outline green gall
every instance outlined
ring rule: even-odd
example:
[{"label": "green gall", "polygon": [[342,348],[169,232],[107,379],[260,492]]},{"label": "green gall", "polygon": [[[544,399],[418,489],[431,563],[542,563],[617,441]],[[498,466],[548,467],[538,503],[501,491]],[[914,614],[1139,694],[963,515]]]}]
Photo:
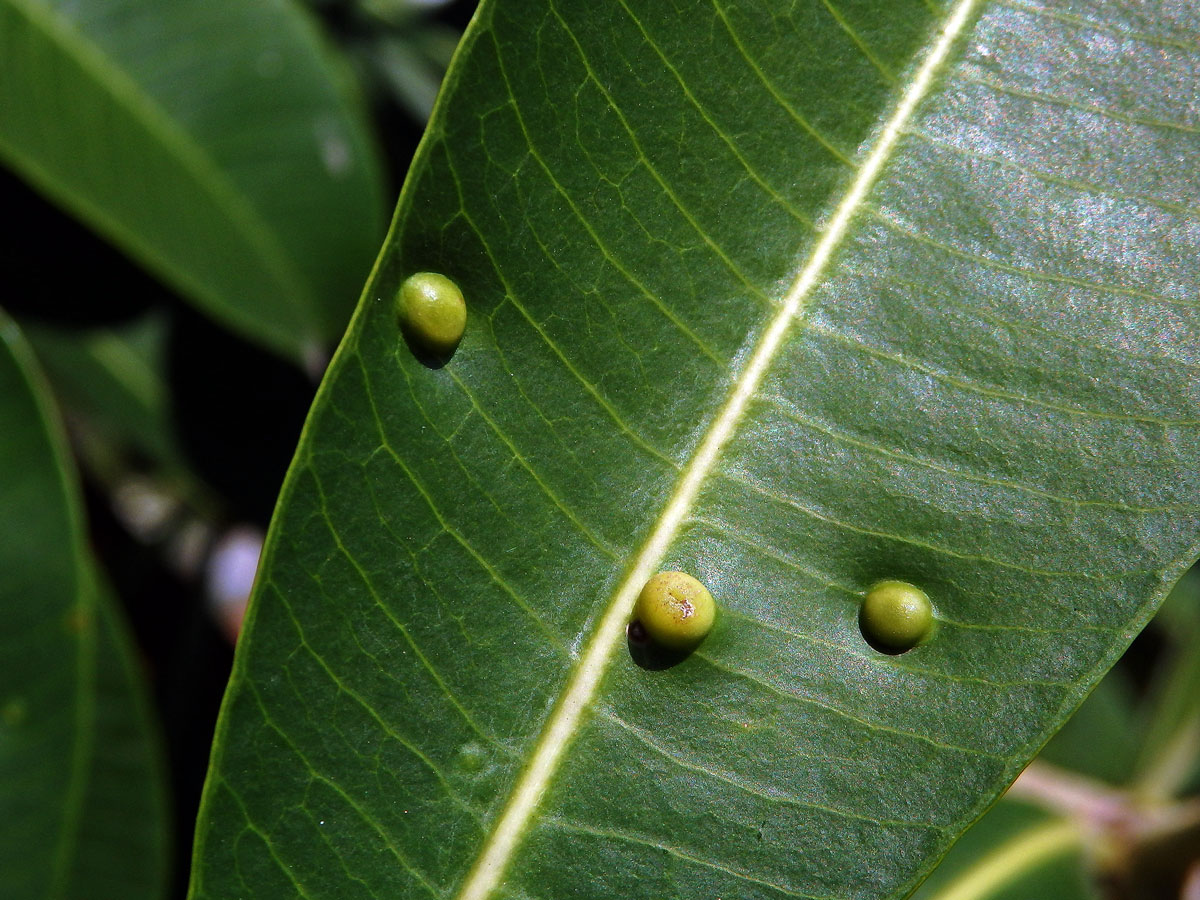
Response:
[{"label": "green gall", "polygon": [[876,649],[889,654],[899,654],[912,649],[930,633],[933,622],[933,608],[928,596],[919,588],[906,582],[886,579],[872,586],[865,596],[860,609],[859,624],[865,639]]},{"label": "green gall", "polygon": [[477,742],[468,742],[460,747],[456,759],[456,763],[461,770],[467,773],[475,773],[480,771],[487,762],[487,752],[483,746]]},{"label": "green gall", "polygon": [[408,338],[426,352],[442,356],[452,353],[463,336],[466,323],[466,305],[462,292],[453,281],[438,273],[420,272],[409,276],[401,286],[397,296],[396,311],[401,326]]},{"label": "green gall", "polygon": [[692,576],[682,572],[662,572],[651,578],[642,589],[636,601],[634,616],[651,640],[664,647],[675,650],[688,650],[699,644],[710,631],[715,618],[716,606],[713,596],[705,586]]}]

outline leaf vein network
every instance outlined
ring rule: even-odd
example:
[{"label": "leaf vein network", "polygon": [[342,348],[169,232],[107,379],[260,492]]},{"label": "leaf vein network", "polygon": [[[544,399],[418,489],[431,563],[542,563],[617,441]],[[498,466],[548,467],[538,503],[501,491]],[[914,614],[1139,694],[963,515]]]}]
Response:
[{"label": "leaf vein network", "polygon": [[[497,266],[492,267],[505,289],[505,301],[512,305],[559,360],[567,370],[631,441],[675,470],[680,468],[679,463],[651,444],[629,425],[622,416],[603,395],[579,370],[550,337],[520,301],[515,291]],[[464,210],[463,218],[478,237],[491,259],[495,259],[484,232]],[[455,180],[461,196],[461,186],[455,173]]]},{"label": "leaf vein network", "polygon": [[[336,782],[321,773],[302,752],[297,744],[290,738],[269,713],[256,687],[251,684],[251,689],[255,694],[258,705],[264,712],[264,718],[268,726],[281,738],[303,763],[312,778],[336,794],[385,845],[404,870],[408,872],[433,896],[440,897],[443,892],[435,887],[428,879],[396,846],[385,827],[357,802]],[[352,873],[343,856],[331,843],[325,830],[317,827],[322,839],[330,850],[342,863],[346,876],[367,886],[363,880]],[[313,820],[311,812],[306,808],[309,818]],[[448,791],[452,799],[458,799]]]},{"label": "leaf vein network", "polygon": [[[386,434],[364,369],[365,391],[372,408],[373,417],[383,449],[401,470],[407,479],[417,490],[445,533],[452,537],[475,561],[498,587],[502,589],[521,609],[525,611],[549,639],[562,649],[566,649],[566,642],[546,623],[529,603],[494,567],[446,518],[425,486],[390,443]],[[360,568],[344,548],[326,512],[326,518],[329,528],[342,552],[346,553],[355,568]],[[378,599],[378,595],[364,573],[363,578],[373,595]],[[328,510],[325,494],[321,488],[322,509]]]},{"label": "leaf vein network", "polygon": [[752,295],[763,295],[760,287],[754,283],[703,228],[682,202],[666,180],[651,162],[636,133],[612,95],[601,79],[597,76],[583,47],[569,26],[562,17],[553,0],[548,0],[550,9],[560,26],[572,42],[590,80],[602,94],[623,128],[647,171],[673,205],[700,238]]},{"label": "leaf vein network", "polygon": [[712,0],[714,9],[740,54],[759,82],[765,87],[772,98],[798,125],[824,148],[840,163],[853,170],[857,168],[856,163],[818,130],[787,101],[778,87],[763,71],[754,60],[754,56],[748,52],[739,35],[726,15],[720,0]]},{"label": "leaf vein network", "polygon": [[1074,508],[1101,508],[1136,515],[1188,513],[1195,511],[1195,504],[1175,504],[1142,506],[1114,501],[1081,499],[1058,494],[1025,482],[1002,478],[941,464],[930,458],[918,456],[889,448],[835,429],[814,418],[803,415],[786,398],[774,395],[763,395],[761,401],[774,407],[785,419],[810,430],[827,436],[836,443],[858,448],[872,454],[896,460],[955,478],[1015,491]]},{"label": "leaf vein network", "polygon": [[986,88],[1002,95],[1094,115],[1103,119],[1155,129],[1174,131],[1192,135],[1200,134],[1200,127],[1183,123],[1146,116],[1133,115],[1097,104],[1080,102],[1069,98],[1038,91],[1018,88],[1014,86],[1002,84],[990,78],[960,74],[960,78],[963,82]]},{"label": "leaf vein network", "polygon": [[[240,810],[247,830],[258,838],[266,848],[268,856],[295,889],[298,897],[311,900],[310,896],[293,873],[294,867],[281,858],[268,833],[254,823],[250,815],[249,809],[241,795],[229,780],[215,770],[212,777],[217,785],[225,790]],[[248,883],[239,871],[239,877],[244,884]]]},{"label": "leaf vein network", "polygon": [[1200,425],[1200,419],[1166,419],[1161,417],[1123,414],[1052,402],[1017,392],[997,388],[963,377],[955,376],[900,354],[890,352],[856,339],[842,332],[826,328],[810,320],[805,322],[805,327],[813,333],[861,351],[866,355],[891,363],[895,366],[925,375],[968,393],[994,400],[1009,401],[1062,413],[1066,415],[1116,422],[1129,422],[1158,426],[1164,429]]},{"label": "leaf vein network", "polygon": [[835,704],[790,691],[769,682],[759,675],[740,668],[697,650],[696,658],[731,676],[741,678],[775,695],[795,704],[819,708],[871,731],[885,733],[915,741],[938,749],[975,757],[1008,762],[1009,756],[943,741],[925,734],[910,731],[870,720]]},{"label": "leaf vein network", "polygon": [[884,226],[899,236],[907,238],[986,268],[1021,276],[1029,280],[1058,284],[1065,284],[1101,293],[1136,297],[1163,304],[1194,308],[1200,305],[1199,303],[1140,289],[1101,283],[1078,277],[1036,271],[1006,263],[943,243],[925,234],[913,231],[878,208],[866,212]]},{"label": "leaf vein network", "polygon": [[826,813],[840,819],[944,833],[946,828],[924,821],[883,818],[841,809],[812,801],[786,791],[775,789],[754,781],[714,769],[671,752],[651,738],[644,730],[631,725],[611,712],[602,712],[600,716],[627,733],[656,754],[676,766],[727,784],[753,797],[770,803],[811,809]]},{"label": "leaf vein network", "polygon": [[[300,643],[300,649],[309,655],[336,689],[351,699],[369,715],[386,735],[409,752],[429,769],[449,794],[453,795],[440,770],[432,760],[419,746],[392,727],[380,713],[357,691],[344,682],[328,664],[322,655],[313,648],[290,607],[288,611]],[[476,728],[469,719],[464,719],[472,730],[490,745],[503,749],[497,741]],[[377,662],[376,657],[364,651],[365,656]],[[258,701],[263,713],[267,716],[267,710]],[[303,703],[303,697],[298,693],[298,702]],[[278,587],[272,586],[278,594]],[[413,648],[418,654],[420,649]]]},{"label": "leaf vein network", "polygon": [[772,881],[760,878],[715,860],[705,858],[682,849],[653,839],[628,832],[596,827],[558,817],[546,817],[541,820],[545,825],[568,831],[586,834],[597,837],[614,839],[663,851],[681,860],[724,873],[740,881],[744,881],[777,891],[789,897],[801,898],[799,900],[844,900],[836,897],[822,897],[801,893]]},{"label": "leaf vein network", "polygon": [[[704,353],[712,361],[722,367],[726,364],[707,343],[702,339],[666,304],[627,268],[602,238],[570,193],[557,178],[534,143],[522,115],[518,104],[512,103],[512,108],[530,155],[542,171],[552,188],[566,203],[604,259],[629,283],[634,287],[679,331]],[[548,250],[538,235],[537,241],[550,266],[563,271],[559,263]],[[536,234],[536,229],[530,224],[530,230]]]},{"label": "leaf vein network", "polygon": [[962,146],[917,129],[905,130],[905,135],[940,150],[973,160],[990,163],[1044,183],[1072,189],[1080,193],[1105,197],[1122,201],[1142,203],[1165,212],[1172,213],[1189,222],[1200,222],[1200,207],[1173,202],[1145,193],[1125,191],[1095,182],[1066,177],[1013,160],[999,154],[992,154]]},{"label": "leaf vein network", "polygon": [[513,441],[485,410],[463,379],[451,369],[450,376],[469,399],[473,407],[493,432],[511,452],[514,458],[529,474],[543,493],[578,530],[605,555],[612,559],[616,559],[618,555],[616,550],[610,546],[591,530],[581,519],[543,480],[536,470],[523,455]]},{"label": "leaf vein network", "polygon": [[868,43],[852,26],[844,16],[830,0],[821,0],[822,4],[830,14],[837,24],[851,40],[864,58],[866,58],[888,84],[894,85],[897,81],[897,77],[878,57],[871,49]]},{"label": "leaf vein network", "polygon": [[674,78],[687,102],[694,108],[716,136],[724,143],[750,178],[781,208],[810,231],[815,230],[815,223],[784,196],[760,174],[738,148],[736,142],[721,128],[712,115],[695,96],[680,73],[663,50],[647,31],[625,0],[619,0],[620,5],[631,21],[635,23],[647,44],[655,53],[668,73]]},{"label": "leaf vein network", "polygon": [[839,519],[807,506],[792,498],[771,491],[749,478],[724,470],[721,476],[772,502],[795,510],[808,517],[850,532],[881,538],[958,559],[983,563],[1022,572],[1029,575],[1070,579],[1084,579],[1096,581],[1120,580],[1130,575],[1149,574],[1159,571],[1154,569],[1140,569],[1109,573],[1098,573],[1090,571],[1050,570],[1033,567],[987,555],[965,553],[905,535],[853,524]]}]

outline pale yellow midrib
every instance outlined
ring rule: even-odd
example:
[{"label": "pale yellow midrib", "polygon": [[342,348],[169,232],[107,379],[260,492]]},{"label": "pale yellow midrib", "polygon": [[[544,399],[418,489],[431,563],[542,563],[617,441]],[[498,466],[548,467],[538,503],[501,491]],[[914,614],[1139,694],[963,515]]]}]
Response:
[{"label": "pale yellow midrib", "polygon": [[726,401],[679,480],[674,493],[623,582],[619,585],[538,741],[533,754],[457,896],[457,900],[485,900],[501,880],[541,796],[556,771],[562,752],[576,729],[623,635],[639,589],[657,568],[728,439],[732,435],[788,331],[848,229],[849,223],[884,165],[903,128],[931,86],[936,73],[981,0],[957,0],[937,40],[878,137],[804,267],[800,271]]}]

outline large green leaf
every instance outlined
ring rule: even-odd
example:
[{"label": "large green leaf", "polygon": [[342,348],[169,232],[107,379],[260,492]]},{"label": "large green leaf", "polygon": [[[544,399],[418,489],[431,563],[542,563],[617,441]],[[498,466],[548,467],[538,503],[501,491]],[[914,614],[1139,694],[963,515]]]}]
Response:
[{"label": "large green leaf", "polygon": [[[1013,2],[640,2],[494,0],[482,6],[452,70],[362,304],[321,390],[280,503],[221,720],[196,846],[194,897],[878,897],[903,895],[1006,785],[1107,669],[1196,553],[1198,466],[1196,69],[1200,68],[1200,12],[1175,2],[1047,8]],[[623,638],[633,599],[650,573],[670,567],[699,575],[722,603],[715,633],[688,659],[662,670],[636,666]],[[444,367],[421,365],[397,330],[390,298],[412,270],[446,271],[462,285],[470,310],[465,340]],[[897,658],[872,651],[856,625],[860,592],[884,576],[916,581],[934,598],[939,626],[932,640]]]},{"label": "large green leaf", "polygon": [[0,161],[4,161],[225,323],[295,358],[340,336],[381,232],[381,186],[377,162],[358,113],[347,100],[310,24],[291,2],[249,3],[238,0],[0,0]]},{"label": "large green leaf", "polygon": [[53,407],[25,342],[10,321],[0,314],[0,667],[0,895],[9,898],[160,898],[165,886],[167,840],[162,767],[141,681],[123,628],[85,550],[77,489]]}]

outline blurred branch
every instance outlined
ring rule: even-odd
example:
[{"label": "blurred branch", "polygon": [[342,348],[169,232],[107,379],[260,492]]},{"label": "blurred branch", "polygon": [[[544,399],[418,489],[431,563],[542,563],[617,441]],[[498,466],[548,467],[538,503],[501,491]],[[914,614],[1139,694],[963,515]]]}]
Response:
[{"label": "blurred branch", "polygon": [[1008,796],[1036,804],[1062,818],[1055,824],[1070,828],[1075,835],[1089,837],[1086,845],[1101,882],[1112,897],[1127,900],[1187,896],[1187,890],[1196,891],[1195,863],[1200,857],[1200,799],[1150,801],[1139,791],[1120,790],[1035,760],[1009,789]]}]

